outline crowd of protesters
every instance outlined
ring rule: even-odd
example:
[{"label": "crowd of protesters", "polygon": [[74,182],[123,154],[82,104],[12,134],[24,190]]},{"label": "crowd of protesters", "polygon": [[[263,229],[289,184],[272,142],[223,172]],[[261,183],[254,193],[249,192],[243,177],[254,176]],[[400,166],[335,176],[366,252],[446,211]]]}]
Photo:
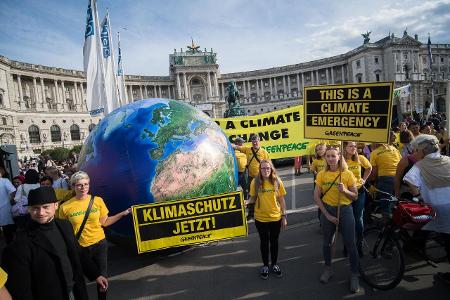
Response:
[{"label": "crowd of protesters", "polygon": [[[323,238],[323,251],[325,267],[319,281],[327,284],[333,275],[331,263],[331,246],[336,227],[339,223],[344,243],[344,255],[350,258],[350,292],[359,292],[358,265],[358,258],[363,255],[362,249],[364,226],[364,212],[368,199],[379,197],[381,192],[386,192],[401,198],[419,198],[429,204],[436,210],[437,216],[423,229],[437,231],[443,235],[448,259],[450,263],[450,193],[450,176],[449,139],[444,116],[436,112],[426,121],[407,117],[390,131],[388,144],[370,143],[344,142],[342,147],[339,141],[318,141],[311,145],[311,155],[306,157],[309,171],[314,173],[314,199],[319,209],[319,216]],[[247,202],[249,208],[248,219],[254,218],[260,238],[260,249],[263,265],[260,270],[260,278],[267,279],[271,270],[278,278],[282,275],[281,268],[277,263],[278,251],[278,240],[280,229],[287,225],[286,209],[284,201],[285,189],[266,153],[259,154],[261,147],[258,136],[251,136],[252,147],[242,147],[242,139],[236,140],[234,147],[240,162],[240,183],[245,195],[249,195]],[[380,202],[384,218],[390,218],[392,214],[392,203]],[[297,157],[293,171],[296,176],[301,175],[301,157]],[[450,273],[438,273],[436,277],[450,285]],[[245,165],[249,174],[252,163],[250,179],[245,181]],[[434,173],[424,167],[432,165],[439,169]],[[421,169],[414,167],[417,161],[421,161]],[[425,186],[427,182],[434,182],[433,188]],[[336,215],[339,197],[340,215]],[[441,189],[438,196],[434,188]],[[247,165],[244,156],[240,155],[239,151],[246,155]],[[269,252],[271,259],[269,268]],[[367,188],[371,193],[366,193]]]},{"label": "crowd of protesters", "polygon": [[[89,194],[89,177],[87,173],[79,171],[75,172],[75,160],[70,159],[62,163],[56,163],[49,156],[19,161],[20,174],[10,181],[5,170],[1,167],[0,189],[1,199],[0,222],[6,246],[2,254],[2,266],[9,276],[5,286],[13,298],[22,299],[88,299],[84,277],[97,282],[98,299],[105,299],[108,285],[107,277],[107,244],[103,228],[113,224],[130,213],[131,208],[112,216],[108,216],[109,211],[102,198]],[[40,273],[45,268],[45,276]]]},{"label": "crowd of protesters", "polygon": [[[17,296],[24,299],[87,299],[84,275],[97,282],[98,299],[106,299],[107,282],[107,245],[103,228],[111,225],[130,213],[130,208],[111,217],[102,198],[89,194],[90,179],[87,173],[75,171],[76,156],[62,163],[57,163],[47,156],[19,161],[20,174],[9,181],[5,170],[0,168],[0,191],[2,199],[0,214],[2,231],[8,245],[3,253],[2,266],[10,276],[6,286],[13,297]],[[318,205],[323,245],[324,269],[319,279],[324,284],[329,282],[333,276],[332,257],[332,246],[337,225],[343,237],[345,254],[350,260],[350,292],[359,292],[358,262],[363,253],[364,211],[369,196],[365,190],[371,186],[376,190],[394,194],[399,197],[416,197],[433,206],[438,215],[425,228],[444,234],[445,248],[450,263],[450,174],[449,141],[442,115],[434,114],[425,122],[408,118],[392,130],[387,144],[328,141],[319,141],[313,143],[307,165],[314,174],[314,202]],[[248,220],[253,219],[260,238],[260,252],[263,265],[260,269],[260,278],[269,279],[269,272],[280,278],[283,274],[278,262],[280,231],[288,225],[285,198],[286,190],[267,152],[262,146],[258,135],[251,135],[251,147],[244,146],[242,138],[237,138],[233,146],[238,161],[239,179],[248,209]],[[438,278],[450,284],[450,273],[437,273]],[[383,208],[383,216],[389,218],[393,208],[386,204]],[[45,249],[53,249],[55,256],[42,253],[41,245]],[[48,276],[41,278],[39,270],[47,266]],[[302,169],[296,162],[294,175],[300,175]],[[39,262],[32,262],[31,257],[39,257]],[[41,288],[46,281],[50,290]],[[40,280],[40,286],[33,285]]]}]

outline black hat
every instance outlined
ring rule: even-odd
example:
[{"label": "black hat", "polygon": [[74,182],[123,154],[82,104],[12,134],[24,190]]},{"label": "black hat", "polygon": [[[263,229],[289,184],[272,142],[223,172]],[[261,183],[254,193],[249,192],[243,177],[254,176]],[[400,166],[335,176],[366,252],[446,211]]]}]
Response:
[{"label": "black hat", "polygon": [[44,186],[31,190],[30,191],[28,197],[28,206],[41,205],[49,203],[53,203],[58,202],[54,189],[51,187]]}]

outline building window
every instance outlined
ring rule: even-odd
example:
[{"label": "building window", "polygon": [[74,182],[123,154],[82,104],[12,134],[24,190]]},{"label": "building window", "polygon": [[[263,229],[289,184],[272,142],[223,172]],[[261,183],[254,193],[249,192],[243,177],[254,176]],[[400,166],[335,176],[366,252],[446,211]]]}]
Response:
[{"label": "building window", "polygon": [[50,128],[51,137],[51,141],[54,142],[60,142],[61,140],[61,131],[59,126],[57,125],[52,125]]},{"label": "building window", "polygon": [[428,95],[430,94],[430,90],[428,89],[426,89],[427,96]]},{"label": "building window", "polygon": [[362,82],[362,74],[357,74],[356,77],[357,82],[360,83]]},{"label": "building window", "polygon": [[2,117],[2,125],[7,125],[7,121],[6,117]]},{"label": "building window", "polygon": [[360,60],[357,60],[356,63],[356,67],[358,68],[362,67],[361,66]]},{"label": "building window", "polygon": [[380,74],[375,74],[376,78],[376,81],[379,82],[380,80]]},{"label": "building window", "polygon": [[408,53],[404,53],[404,59],[407,60],[408,58]]},{"label": "building window", "polygon": [[441,57],[441,63],[444,63],[444,57]]},{"label": "building window", "polygon": [[264,87],[268,87],[269,85],[269,83],[268,82],[264,82]]},{"label": "building window", "polygon": [[376,65],[377,64],[379,63],[379,58],[378,57],[374,57],[374,61]]},{"label": "building window", "polygon": [[71,140],[74,141],[79,141],[80,139],[80,130],[78,125],[74,124],[70,127]]},{"label": "building window", "polygon": [[91,123],[88,128],[89,132],[90,132],[94,129],[96,125],[92,123]]},{"label": "building window", "polygon": [[28,130],[29,135],[30,143],[34,144],[39,143],[41,142],[40,137],[40,132],[39,128],[35,125],[31,125]]},{"label": "building window", "polygon": [[3,106],[3,95],[4,94],[0,93],[0,106]]}]

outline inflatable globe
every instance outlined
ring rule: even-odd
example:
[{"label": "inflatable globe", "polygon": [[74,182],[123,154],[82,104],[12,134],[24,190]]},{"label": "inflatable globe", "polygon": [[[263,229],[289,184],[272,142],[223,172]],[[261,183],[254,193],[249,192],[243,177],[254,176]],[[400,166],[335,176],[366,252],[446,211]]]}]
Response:
[{"label": "inflatable globe", "polygon": [[[178,101],[166,99],[145,99],[118,108],[101,120],[87,138],[80,153],[79,168],[90,175],[90,192],[103,198],[112,215],[133,205],[193,198],[236,191],[237,185],[237,166],[233,150],[226,136],[215,122],[201,111],[187,104]],[[123,219],[110,227],[112,235],[133,237],[134,233],[131,216]]]}]

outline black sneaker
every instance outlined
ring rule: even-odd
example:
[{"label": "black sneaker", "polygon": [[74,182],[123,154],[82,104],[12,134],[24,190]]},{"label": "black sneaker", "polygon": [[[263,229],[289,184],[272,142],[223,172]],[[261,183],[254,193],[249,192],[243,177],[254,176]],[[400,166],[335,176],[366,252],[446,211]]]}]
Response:
[{"label": "black sneaker", "polygon": [[436,275],[437,278],[444,283],[448,285],[450,285],[450,274],[449,272],[445,273],[441,272],[438,272]]},{"label": "black sneaker", "polygon": [[279,266],[279,265],[276,264],[272,266],[272,272],[279,278],[281,278],[283,275],[281,270]]},{"label": "black sneaker", "polygon": [[268,266],[264,266],[262,267],[261,267],[260,271],[260,275],[261,279],[267,280],[266,279],[268,278],[269,274],[269,270]]}]

